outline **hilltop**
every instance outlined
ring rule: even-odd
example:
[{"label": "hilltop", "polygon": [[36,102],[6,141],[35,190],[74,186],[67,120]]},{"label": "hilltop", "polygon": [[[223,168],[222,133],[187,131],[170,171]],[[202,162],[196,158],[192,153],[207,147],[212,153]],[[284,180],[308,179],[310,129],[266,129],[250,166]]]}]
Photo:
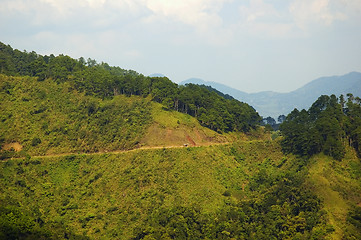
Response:
[{"label": "hilltop", "polygon": [[0,135],[4,150],[8,150],[12,147],[16,150],[32,155],[43,155],[64,153],[93,152],[102,152],[131,149],[142,147],[165,146],[201,145],[227,141],[224,136],[208,128],[204,127],[192,116],[174,111],[165,110],[163,105],[139,96],[130,96],[118,95],[111,99],[101,99],[93,96],[89,96],[78,92],[66,83],[58,84],[48,79],[40,82],[35,78],[27,77],[10,77],[0,74],[0,96],[2,100],[0,125],[2,130]]},{"label": "hilltop", "polygon": [[196,118],[204,126],[218,132],[225,132],[238,131],[247,132],[257,127],[260,121],[260,117],[251,106],[234,99],[226,99],[211,91],[204,87],[192,84],[185,86],[179,86],[166,77],[147,77],[132,70],[125,70],[119,67],[112,67],[103,62],[99,64],[96,60],[80,58],[76,60],[68,56],[60,55],[55,57],[54,55],[47,56],[43,56],[33,52],[22,52],[4,44],[0,43],[1,74],[15,76],[27,76],[36,77],[39,82],[49,79],[58,84],[64,83],[81,93],[103,99],[111,99],[118,95],[149,97],[152,101],[161,103],[166,109],[188,114]]}]

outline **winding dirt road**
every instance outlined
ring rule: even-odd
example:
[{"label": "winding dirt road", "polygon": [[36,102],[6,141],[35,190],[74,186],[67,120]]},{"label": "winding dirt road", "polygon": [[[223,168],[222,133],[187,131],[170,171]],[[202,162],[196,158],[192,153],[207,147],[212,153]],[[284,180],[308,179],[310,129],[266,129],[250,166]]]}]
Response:
[{"label": "winding dirt road", "polygon": [[[62,153],[56,154],[40,155],[36,155],[30,157],[32,158],[45,158],[58,157],[84,155],[89,156],[93,155],[112,154],[120,154],[135,151],[149,150],[160,149],[165,149],[186,148],[192,148],[203,147],[221,145],[225,145],[230,143],[228,142],[224,142],[222,143],[212,143],[202,144],[187,146],[182,145],[180,146],[146,146],[140,147],[133,149],[127,150],[107,151],[103,151],[91,153]],[[8,160],[15,159],[23,159],[26,157],[22,157],[18,158],[13,158],[5,159],[1,161],[0,162],[4,162]]]}]

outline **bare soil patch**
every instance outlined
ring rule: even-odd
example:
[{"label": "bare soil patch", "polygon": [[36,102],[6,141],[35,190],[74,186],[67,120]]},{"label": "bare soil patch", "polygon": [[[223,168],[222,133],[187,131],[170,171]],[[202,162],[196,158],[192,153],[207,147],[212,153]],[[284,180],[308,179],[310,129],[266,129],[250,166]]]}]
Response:
[{"label": "bare soil patch", "polygon": [[3,148],[5,150],[9,151],[13,149],[14,150],[17,152],[22,150],[23,146],[20,143],[16,142],[12,142],[14,143],[10,143],[3,145],[2,149]]},{"label": "bare soil patch", "polygon": [[193,140],[188,134],[186,137],[188,141],[192,146],[196,146],[196,144]]}]

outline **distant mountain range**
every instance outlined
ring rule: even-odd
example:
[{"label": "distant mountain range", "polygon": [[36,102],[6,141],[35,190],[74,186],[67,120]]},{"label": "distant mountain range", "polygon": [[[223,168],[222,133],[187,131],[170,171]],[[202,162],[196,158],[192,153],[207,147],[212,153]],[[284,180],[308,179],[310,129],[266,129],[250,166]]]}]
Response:
[{"label": "distant mountain range", "polygon": [[334,94],[338,97],[342,94],[352,93],[355,96],[361,96],[361,73],[357,72],[352,72],[342,76],[322,77],[312,81],[311,82],[296,90],[288,93],[279,93],[270,91],[266,91],[255,93],[246,93],[222,84],[214,82],[210,82],[197,78],[191,78],[180,83],[184,85],[188,83],[210,86],[225,94],[228,94],[239,100],[249,104],[255,108],[261,116],[266,117],[271,116],[277,120],[278,116],[283,114],[286,115],[291,112],[295,108],[300,109],[308,109],[319,96],[324,95],[329,95]]},{"label": "distant mountain range", "polygon": [[161,73],[154,73],[147,76],[152,77],[164,77],[166,76]]}]

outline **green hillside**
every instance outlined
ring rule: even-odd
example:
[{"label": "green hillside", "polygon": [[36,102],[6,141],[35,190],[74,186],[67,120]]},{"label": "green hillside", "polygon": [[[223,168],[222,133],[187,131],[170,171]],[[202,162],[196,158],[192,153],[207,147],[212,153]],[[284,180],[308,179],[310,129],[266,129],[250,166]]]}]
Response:
[{"label": "green hillside", "polygon": [[165,77],[147,77],[134,71],[121,69],[120,67],[112,67],[105,63],[99,63],[89,58],[86,62],[84,58],[74,59],[68,56],[60,55],[55,57],[54,55],[47,56],[43,56],[34,52],[22,52],[0,42],[0,73],[13,76],[30,76],[34,77],[39,81],[49,80],[58,84],[66,83],[69,87],[87,95],[103,99],[111,99],[118,95],[149,97],[152,101],[160,103],[167,109],[176,111],[188,114],[196,118],[204,126],[218,132],[227,132],[238,131],[247,132],[257,127],[261,119],[257,112],[249,105],[234,99],[226,99],[215,92],[211,91],[205,87],[192,84],[185,86],[180,86]]},{"label": "green hillside", "polygon": [[61,238],[67,236],[73,239],[82,237],[92,239],[191,239],[285,239],[293,236],[299,239],[324,236],[333,229],[323,220],[325,216],[320,199],[305,186],[305,171],[295,157],[283,155],[277,142],[253,141],[249,142],[238,142],[226,145],[190,148],[156,149],[139,150],[114,154],[88,155],[71,155],[60,157],[39,157],[27,159],[14,159],[1,162],[1,170],[0,187],[7,190],[1,192],[0,196],[3,215],[1,225],[3,232],[9,236],[19,234],[48,238]]},{"label": "green hillside", "polygon": [[[102,99],[92,96],[88,96],[73,89],[66,83],[58,84],[50,80],[40,82],[30,77],[10,77],[0,74],[0,98],[2,99],[0,129],[0,137],[4,149],[8,150],[12,147],[21,151],[15,154],[46,155],[64,153],[101,152],[132,149],[136,147],[153,146],[181,146],[185,144],[195,145],[226,141],[225,137],[211,130],[201,126],[195,118],[175,111],[166,111],[162,105],[151,101],[146,97],[118,95],[111,99]],[[3,150],[3,158],[11,152]]]},{"label": "green hillside", "polygon": [[308,111],[296,109],[286,117],[278,133],[259,126],[261,119],[251,106],[225,96],[215,90],[193,84],[179,86],[166,78],[146,77],[131,70],[126,70],[90,59],[86,62],[83,58],[76,60],[64,55],[41,56],[33,52],[22,52],[0,43],[0,239],[258,239],[361,239],[361,128],[361,100],[357,97],[321,96]]},{"label": "green hillside", "polygon": [[308,185],[313,192],[315,192],[322,201],[324,209],[327,214],[327,220],[333,227],[335,231],[329,237],[329,239],[361,239],[361,166],[360,159],[356,157],[354,152],[350,148],[347,152],[346,156],[340,163],[322,154],[315,156],[310,159]]},{"label": "green hillside", "polygon": [[1,212],[0,225],[3,235],[0,239],[16,239],[20,236],[26,236],[30,239],[36,238],[53,239],[247,239],[358,239],[360,231],[360,207],[356,206],[361,202],[361,163],[355,155],[349,155],[341,163],[323,155],[316,156],[308,163],[291,155],[283,155],[279,142],[261,141],[239,141],[231,144],[200,147],[180,148],[142,149],[127,152],[115,153],[71,155],[55,157],[37,157],[25,159],[14,159],[1,162],[0,188],[5,190],[0,192]]},{"label": "green hillside", "polygon": [[117,96],[112,99],[104,100],[79,93],[67,84],[57,84],[49,80],[38,82],[35,78],[25,77],[8,77],[0,74],[0,96],[2,100],[1,109],[1,139],[6,145],[17,142],[22,145],[24,151],[32,155],[38,155],[58,153],[108,151],[133,148],[137,145],[151,122],[151,103],[145,99],[134,97]]}]

